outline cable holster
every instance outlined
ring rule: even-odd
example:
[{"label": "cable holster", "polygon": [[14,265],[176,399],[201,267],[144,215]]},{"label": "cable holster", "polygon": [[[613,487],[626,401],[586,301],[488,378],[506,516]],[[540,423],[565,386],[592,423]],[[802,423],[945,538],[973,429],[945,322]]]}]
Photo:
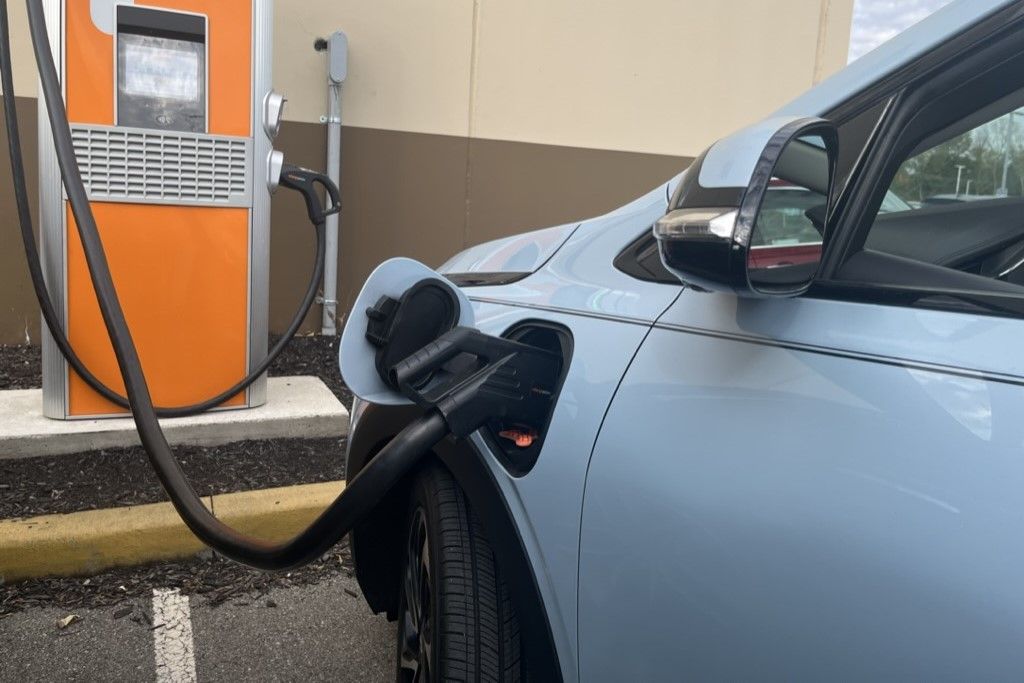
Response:
[{"label": "cable holster", "polygon": [[[316,224],[323,222],[328,216],[339,213],[341,208],[340,195],[337,185],[325,174],[291,164],[284,164],[279,181],[280,186],[296,191],[303,195],[310,221]],[[330,200],[331,204],[325,207],[316,188],[317,184],[322,187]]]}]

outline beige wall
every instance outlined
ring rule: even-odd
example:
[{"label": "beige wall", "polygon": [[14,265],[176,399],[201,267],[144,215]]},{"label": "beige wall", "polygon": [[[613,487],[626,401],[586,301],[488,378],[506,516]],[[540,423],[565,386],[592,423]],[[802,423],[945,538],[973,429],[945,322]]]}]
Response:
[{"label": "beige wall", "polygon": [[[277,0],[275,4],[275,87],[288,97],[287,120],[316,123],[325,111],[325,56],[312,50],[315,38],[343,29],[350,41],[350,71],[343,92],[344,121],[347,126],[587,148],[694,156],[714,140],[761,117],[846,64],[853,0],[423,0]],[[35,74],[23,2],[11,2],[12,40],[16,64],[15,89],[18,96],[36,96]]]},{"label": "beige wall", "polygon": [[316,122],[324,109],[323,58],[310,48],[315,37],[340,28],[350,40],[350,77],[344,88],[344,121],[351,126],[591,148],[693,156],[717,138],[761,117],[845,64],[853,0],[632,0],[376,0],[277,0],[276,69],[278,87],[290,98],[288,118]]},{"label": "beige wall", "polygon": [[[515,2],[481,2],[471,130],[478,137],[655,153],[696,155],[713,140],[758,119],[813,84],[820,15],[822,0],[789,0],[769,2],[651,0],[636,2],[581,0],[516,0]],[[840,63],[823,65],[832,72]]]},{"label": "beige wall", "polygon": [[[853,0],[417,0],[277,0],[275,4],[275,87],[288,97],[287,120],[316,123],[325,111],[325,55],[313,51],[313,40],[341,28],[350,41],[350,71],[343,91],[344,121],[347,126],[577,147],[694,156],[715,139],[764,115],[846,64]],[[23,2],[11,2],[16,95],[34,98],[37,88]]]},{"label": "beige wall", "polygon": [[10,25],[10,42],[12,51],[15,94],[21,97],[30,97],[35,98],[37,94],[37,74],[31,40],[29,33],[25,2],[14,0],[7,3]]},{"label": "beige wall", "polygon": [[317,122],[326,109],[326,56],[313,50],[314,40],[339,29],[349,36],[349,77],[345,84],[343,103],[345,124],[359,127],[460,136],[466,135],[468,123],[470,70],[474,8],[472,0],[275,0],[275,87],[289,99],[285,116],[292,121]]}]

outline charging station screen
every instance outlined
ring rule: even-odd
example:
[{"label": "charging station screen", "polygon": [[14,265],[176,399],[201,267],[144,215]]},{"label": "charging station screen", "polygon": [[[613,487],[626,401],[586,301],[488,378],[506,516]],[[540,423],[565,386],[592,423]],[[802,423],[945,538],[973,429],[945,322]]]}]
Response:
[{"label": "charging station screen", "polygon": [[206,26],[204,17],[121,4],[118,9],[117,60],[117,125],[124,126],[202,133],[206,132]]},{"label": "charging station screen", "polygon": [[145,37],[125,35],[122,41],[125,52],[124,93],[130,96],[140,96],[192,102],[198,102],[200,98],[199,76],[200,56],[194,49],[195,44],[182,41],[165,41],[160,45],[147,44]]}]

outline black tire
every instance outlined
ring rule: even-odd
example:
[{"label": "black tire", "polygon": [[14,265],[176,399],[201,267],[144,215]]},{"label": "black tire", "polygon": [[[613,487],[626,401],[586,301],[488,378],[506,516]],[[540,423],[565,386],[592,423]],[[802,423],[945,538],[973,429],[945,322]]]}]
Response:
[{"label": "black tire", "polygon": [[397,681],[521,681],[522,657],[518,621],[490,546],[462,491],[447,471],[437,464],[432,464],[418,475],[412,487],[400,591],[397,634]]}]

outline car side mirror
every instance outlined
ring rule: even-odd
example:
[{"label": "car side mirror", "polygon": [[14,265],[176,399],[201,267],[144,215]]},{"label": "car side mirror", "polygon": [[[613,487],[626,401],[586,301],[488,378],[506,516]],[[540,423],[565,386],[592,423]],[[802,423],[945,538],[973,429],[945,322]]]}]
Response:
[{"label": "car side mirror", "polygon": [[[794,296],[804,293],[813,281],[821,261],[826,221],[834,187],[838,140],[834,125],[822,119],[801,118],[766,130],[763,123],[716,144],[689,168],[671,204],[671,210],[653,226],[664,264],[685,284],[704,290],[733,292],[742,296]],[[746,187],[725,184],[722,179],[736,178],[745,161],[750,168]],[[723,163],[722,155],[730,155],[732,164]]]}]

